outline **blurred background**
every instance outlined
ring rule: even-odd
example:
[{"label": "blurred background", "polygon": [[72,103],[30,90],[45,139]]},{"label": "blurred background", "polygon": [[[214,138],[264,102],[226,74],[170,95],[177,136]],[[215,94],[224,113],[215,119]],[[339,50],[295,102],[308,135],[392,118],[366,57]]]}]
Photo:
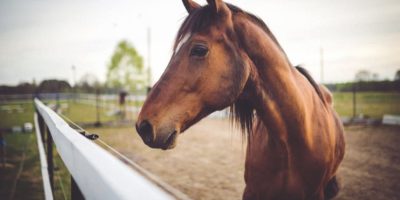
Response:
[{"label": "blurred background", "polygon": [[[187,131],[175,149],[166,152],[150,149],[142,143],[133,127],[137,115],[148,91],[160,77],[169,61],[176,34],[187,13],[180,0],[170,1],[153,0],[143,1],[61,1],[39,0],[35,1],[1,0],[0,5],[0,138],[1,150],[0,199],[43,199],[43,190],[36,142],[33,125],[34,106],[32,99],[38,97],[61,115],[71,120],[89,131],[97,134],[120,152],[169,184],[194,199],[240,199],[244,186],[243,175],[246,144],[240,133],[230,124],[227,110],[214,113]],[[309,71],[316,81],[328,87],[333,94],[335,109],[346,126],[347,154],[339,171],[343,179],[343,190],[337,199],[399,199],[400,163],[400,50],[400,2],[396,0],[371,0],[327,1],[301,0],[295,1],[225,0],[260,17],[270,28],[294,65],[301,65]],[[62,160],[57,156],[55,178],[55,199],[70,199],[70,178]],[[203,5],[207,1],[196,1]]]}]

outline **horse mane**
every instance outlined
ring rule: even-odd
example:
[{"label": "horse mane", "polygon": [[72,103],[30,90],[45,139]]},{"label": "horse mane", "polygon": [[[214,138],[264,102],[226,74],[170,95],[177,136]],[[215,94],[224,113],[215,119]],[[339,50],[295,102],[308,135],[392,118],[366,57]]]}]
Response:
[{"label": "horse mane", "polygon": [[319,86],[318,85],[308,72],[307,70],[299,65],[295,67],[302,75],[306,77],[306,78],[314,88],[316,92],[322,101],[325,103],[325,99],[321,91]]},{"label": "horse mane", "polygon": [[[214,19],[215,15],[208,4],[195,10],[189,15],[185,19],[180,28],[177,34],[173,48],[174,53],[176,50],[177,46],[187,33],[194,33],[198,32],[207,31],[207,27],[208,27],[215,21]],[[247,133],[250,135],[252,134],[252,130],[254,118],[255,117],[254,110],[250,103],[242,99],[237,99],[230,107],[230,118],[232,122],[236,122],[243,133]],[[292,66],[285,52],[273,34],[263,20],[256,16],[248,12],[247,12],[236,6],[228,3],[225,3],[228,7],[232,13],[232,17],[236,14],[241,13],[251,21],[257,25],[267,34],[283,53],[287,62]],[[317,84],[305,69],[297,65],[296,69],[307,78],[307,79],[315,89],[319,97],[324,101],[322,94]]]}]

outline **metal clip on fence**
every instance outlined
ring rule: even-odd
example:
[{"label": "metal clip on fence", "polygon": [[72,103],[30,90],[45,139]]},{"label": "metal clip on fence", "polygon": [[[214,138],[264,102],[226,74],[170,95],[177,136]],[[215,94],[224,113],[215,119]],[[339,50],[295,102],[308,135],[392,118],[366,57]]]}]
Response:
[{"label": "metal clip on fence", "polygon": [[85,135],[85,137],[91,140],[95,140],[99,138],[100,137],[96,134],[87,134],[89,135]]},{"label": "metal clip on fence", "polygon": [[100,137],[96,134],[91,134],[86,131],[81,129],[79,129],[75,130],[83,136],[90,140],[95,140],[99,138]]}]

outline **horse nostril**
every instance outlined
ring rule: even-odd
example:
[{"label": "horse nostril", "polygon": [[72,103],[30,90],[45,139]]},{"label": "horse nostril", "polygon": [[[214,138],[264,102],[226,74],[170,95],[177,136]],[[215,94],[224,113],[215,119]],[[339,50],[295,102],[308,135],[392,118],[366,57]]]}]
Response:
[{"label": "horse nostril", "polygon": [[145,143],[149,143],[153,141],[154,140],[153,131],[152,125],[146,120],[144,120],[137,126],[136,127],[137,132],[138,132],[144,141]]}]

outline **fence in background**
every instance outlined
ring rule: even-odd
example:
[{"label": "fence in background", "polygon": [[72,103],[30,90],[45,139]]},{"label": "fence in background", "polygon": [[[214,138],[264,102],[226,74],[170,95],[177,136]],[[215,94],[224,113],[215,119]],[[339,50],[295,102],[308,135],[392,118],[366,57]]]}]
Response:
[{"label": "fence in background", "polygon": [[[5,95],[0,95],[0,102],[15,101],[31,100],[36,97],[42,100],[54,100],[58,99],[63,100],[70,100],[77,99],[91,101],[95,101],[98,96],[100,100],[105,101],[112,101],[117,102],[118,100],[118,94],[101,94],[97,95],[92,93],[39,93],[37,94],[27,94]],[[134,102],[132,101],[139,101],[143,102],[145,100],[146,96],[147,95],[141,94],[140,95],[134,94],[130,94],[126,96],[127,101],[128,101]]]},{"label": "fence in background", "polygon": [[[173,197],[137,172],[132,169],[109,153],[73,129],[59,116],[55,112],[45,105],[40,100],[36,99],[34,101],[36,109],[36,118],[35,123],[39,137],[38,136],[39,149],[41,155],[42,175],[44,183],[46,199],[52,199],[52,190],[54,189],[53,172],[53,141],[57,151],[71,175],[71,196],[73,200],[78,199],[173,199]],[[46,146],[47,151],[47,155],[45,159],[43,146]]]},{"label": "fence in background", "polygon": [[[72,102],[88,105],[95,106],[102,109],[106,109],[106,113],[109,115],[113,115],[113,114],[121,109],[119,105],[119,98],[118,94],[103,94],[79,93],[41,93],[36,95],[36,97],[44,101],[61,101],[62,103],[61,108],[65,103],[65,106],[68,106],[66,101],[70,101],[75,100]],[[140,110],[143,102],[145,101],[146,97],[145,95],[141,95],[129,94],[126,98],[126,102],[125,111],[128,112],[137,114]],[[4,103],[16,101],[31,101],[35,96],[34,94],[23,94],[19,95],[0,95],[0,103]],[[220,111],[216,111],[209,116],[211,118],[227,118],[229,115],[228,109]],[[93,122],[97,121],[93,118]]]}]

